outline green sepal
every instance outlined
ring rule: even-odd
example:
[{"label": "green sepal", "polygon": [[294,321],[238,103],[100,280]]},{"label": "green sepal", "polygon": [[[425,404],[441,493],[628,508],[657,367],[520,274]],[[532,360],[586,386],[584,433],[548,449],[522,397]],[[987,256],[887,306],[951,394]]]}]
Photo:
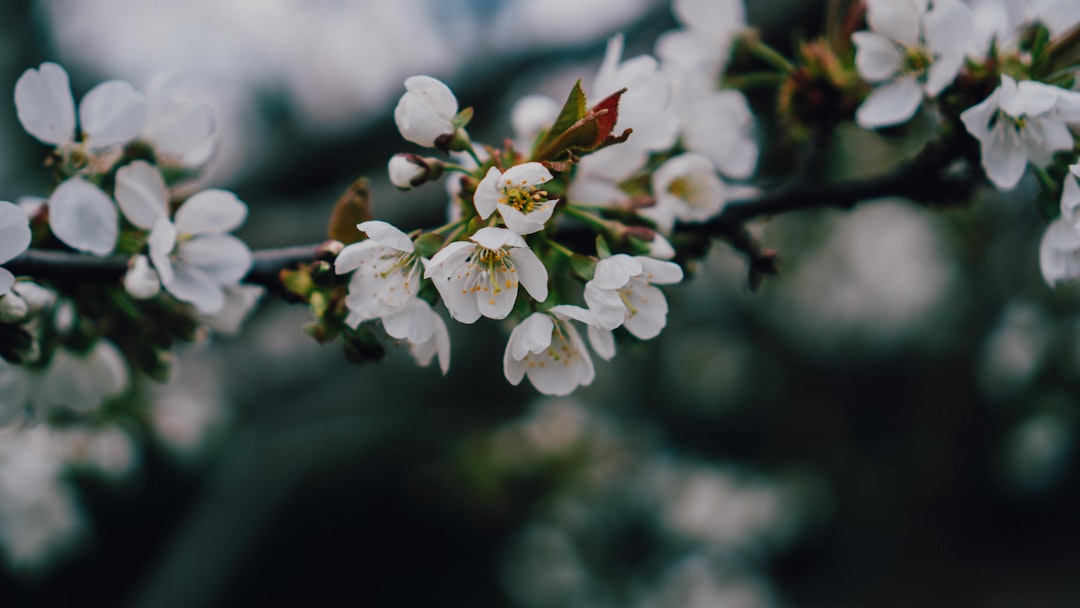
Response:
[{"label": "green sepal", "polygon": [[598,235],[596,241],[596,246],[597,254],[600,259],[611,257],[612,253],[607,241],[603,235]]},{"label": "green sepal", "polygon": [[421,235],[414,242],[414,249],[422,258],[430,258],[442,248],[444,238],[439,234],[432,232]]},{"label": "green sepal", "polygon": [[575,253],[570,259],[571,268],[575,275],[587,281],[592,280],[594,276],[598,259],[593,257]]},{"label": "green sepal", "polygon": [[470,106],[462,110],[451,119],[451,122],[455,130],[460,129],[464,129],[471,121],[474,115],[474,109]]}]

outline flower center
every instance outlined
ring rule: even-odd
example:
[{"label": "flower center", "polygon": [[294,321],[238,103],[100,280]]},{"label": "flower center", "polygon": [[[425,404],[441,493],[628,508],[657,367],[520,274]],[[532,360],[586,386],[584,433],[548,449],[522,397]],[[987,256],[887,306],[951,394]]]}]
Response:
[{"label": "flower center", "polygon": [[528,185],[528,182],[523,180],[520,186],[515,186],[511,181],[507,180],[506,184],[502,191],[504,195],[499,198],[499,202],[506,204],[525,214],[532,212],[541,203],[545,201],[548,193],[544,190],[537,190],[535,186]]},{"label": "flower center", "polygon": [[903,65],[905,72],[921,75],[927,71],[931,63],[931,57],[921,48],[910,48],[905,49]]}]

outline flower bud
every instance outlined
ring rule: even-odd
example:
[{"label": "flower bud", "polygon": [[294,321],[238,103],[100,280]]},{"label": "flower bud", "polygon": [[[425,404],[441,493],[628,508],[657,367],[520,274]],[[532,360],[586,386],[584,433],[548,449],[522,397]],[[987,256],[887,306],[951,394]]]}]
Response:
[{"label": "flower bud", "polygon": [[456,129],[453,121],[458,111],[458,103],[452,91],[442,82],[432,77],[420,75],[408,78],[405,82],[406,91],[397,105],[394,113],[395,121],[403,138],[424,147],[434,147],[436,138],[440,136],[453,133]]},{"label": "flower bud", "polygon": [[46,308],[52,306],[56,298],[55,293],[48,289],[30,281],[19,281],[12,287],[12,291],[24,300],[28,306],[30,315],[36,315]]},{"label": "flower bud", "polygon": [[0,297],[0,322],[5,323],[17,323],[26,319],[29,313],[29,307],[26,301],[14,292],[9,292]]},{"label": "flower bud", "polygon": [[126,291],[133,297],[141,300],[150,298],[158,294],[160,290],[160,280],[157,272],[150,267],[148,258],[143,255],[137,255],[129,263],[129,271],[124,275],[123,283]]},{"label": "flower bud", "polygon": [[331,239],[323,242],[316,248],[313,257],[313,261],[320,261],[333,262],[340,253],[345,247],[344,243],[340,241]]},{"label": "flower bud", "polygon": [[401,190],[408,190],[440,177],[444,171],[444,164],[436,158],[424,158],[414,154],[403,154],[395,154],[388,163],[388,171],[391,182]]}]

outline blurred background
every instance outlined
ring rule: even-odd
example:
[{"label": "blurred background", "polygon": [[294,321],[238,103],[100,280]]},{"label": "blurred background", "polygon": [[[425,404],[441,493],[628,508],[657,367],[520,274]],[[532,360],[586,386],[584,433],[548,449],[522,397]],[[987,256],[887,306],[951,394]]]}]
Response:
[{"label": "blurred background", "polygon": [[[752,226],[765,245],[780,251],[782,273],[751,294],[742,258],[719,241],[686,283],[667,291],[672,310],[665,333],[647,344],[622,344],[614,362],[597,362],[597,380],[568,399],[539,398],[530,386],[509,387],[500,368],[506,333],[493,322],[451,326],[452,365],[446,378],[393,348],[385,362],[351,366],[336,346],[321,347],[301,332],[307,310],[268,297],[240,336],[182,349],[172,381],[141,388],[145,421],[119,420],[102,430],[0,440],[0,607],[313,605],[669,608],[816,606],[1075,606],[1080,594],[1080,483],[1075,446],[1080,388],[1080,292],[1045,288],[1037,266],[1038,243],[1045,223],[1032,203],[1037,186],[1024,182],[1007,196],[983,188],[969,206],[929,212],[903,200],[873,202],[853,210],[794,213]],[[392,153],[417,150],[399,138],[391,116],[405,77],[422,72],[443,79],[477,115],[469,130],[476,140],[496,142],[510,135],[508,109],[522,95],[541,91],[561,98],[575,79],[593,77],[608,36],[625,31],[628,57],[650,51],[657,35],[676,26],[667,2],[655,0],[356,0],[96,0],[0,4],[0,90],[11,91],[21,71],[48,59],[69,69],[77,97],[102,80],[121,77],[140,87],[161,71],[172,73],[216,108],[222,142],[204,183],[234,189],[252,212],[241,234],[254,248],[320,242],[333,201],[359,174],[372,177],[376,216],[407,228],[441,224],[447,196],[438,184],[403,194],[389,186],[384,169]],[[0,96],[0,199],[47,194],[46,148],[21,131],[9,94]],[[828,163],[836,177],[874,174],[913,150],[901,138],[841,129]],[[749,22],[780,48],[819,30],[824,2],[760,0],[748,4]],[[767,98],[754,99],[763,143],[776,134]],[[785,174],[766,147],[759,178],[766,184]]]}]

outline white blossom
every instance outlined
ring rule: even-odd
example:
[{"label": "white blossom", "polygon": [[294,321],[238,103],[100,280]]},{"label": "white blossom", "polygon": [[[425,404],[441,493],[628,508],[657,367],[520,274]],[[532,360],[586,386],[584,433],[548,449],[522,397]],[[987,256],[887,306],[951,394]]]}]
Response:
[{"label": "white blossom", "polygon": [[735,36],[746,27],[745,7],[743,0],[673,0],[672,9],[681,28],[664,33],[656,42],[656,52],[666,65],[679,65],[708,74],[714,82],[726,65],[731,46]]},{"label": "white blossom", "polygon": [[37,413],[54,408],[63,408],[82,413],[93,411],[108,399],[120,396],[129,386],[129,374],[123,356],[111,342],[103,339],[96,341],[87,351],[77,352],[62,346],[56,349],[47,363],[41,367],[15,366],[0,360],[0,422],[11,419],[26,411]]},{"label": "white blossom", "polygon": [[1000,190],[1007,191],[1015,187],[1029,162],[1041,167],[1051,163],[1055,152],[1073,149],[1073,137],[1067,125],[1080,122],[1080,93],[1033,81],[1017,82],[1008,76],[1002,75],[1001,85],[986,99],[963,112],[960,117],[969,133],[980,142],[981,164],[989,180]]},{"label": "white blossom", "polygon": [[129,268],[123,279],[124,288],[132,297],[142,300],[152,298],[160,292],[161,285],[159,275],[150,264],[149,258],[145,255],[136,255],[129,262]]},{"label": "white blossom", "polygon": [[914,0],[867,0],[867,19],[871,30],[852,33],[852,40],[856,48],[856,68],[862,78],[876,86],[856,112],[856,121],[862,128],[875,128],[903,123],[912,118],[925,97],[934,98],[953,81],[963,64],[965,53],[974,33],[973,16],[968,6],[955,0]]},{"label": "white blossom", "polygon": [[[18,118],[26,131],[39,140],[62,148],[76,146],[76,125],[75,108],[68,75],[64,68],[54,63],[43,63],[36,69],[27,69],[15,84],[15,101]],[[128,143],[136,137],[144,125],[146,113],[144,97],[127,82],[114,80],[99,84],[84,96],[79,106],[78,115],[84,143],[87,149],[94,151]]]},{"label": "white blossom", "polygon": [[451,315],[457,321],[468,324],[476,321],[481,315],[494,319],[503,319],[510,313],[516,300],[519,283],[537,301],[545,301],[548,293],[546,269],[521,236],[507,229],[488,227],[479,230],[466,241],[459,241],[448,244],[426,264],[425,277],[432,279]]},{"label": "white blossom", "polygon": [[349,311],[346,323],[354,328],[362,322],[386,316],[399,309],[414,298],[420,287],[421,280],[422,258],[415,252],[412,240],[402,231],[386,222],[373,220],[359,223],[356,227],[369,237],[365,240],[348,245],[339,254],[335,262],[335,273],[340,274],[352,272],[345,304]]},{"label": "white blossom", "polygon": [[415,187],[414,180],[427,174],[427,169],[413,162],[408,154],[396,154],[388,161],[388,173],[391,183],[400,190],[408,190]]},{"label": "white blossom", "polygon": [[186,167],[198,167],[208,161],[216,150],[216,123],[213,109],[206,103],[184,91],[178,78],[173,75],[162,75],[153,79],[146,88],[146,119],[139,138],[153,145],[158,165]]},{"label": "white blossom", "polygon": [[[7,262],[23,253],[30,245],[32,236],[27,216],[19,206],[5,201],[0,201],[0,264]],[[0,295],[6,294],[14,285],[15,277],[10,271],[0,267]]]},{"label": "white blossom", "polygon": [[442,318],[426,301],[414,297],[398,308],[381,318],[385,331],[393,338],[406,341],[414,358],[420,365],[425,366],[437,355],[441,372],[445,375],[448,371],[450,362],[450,351],[449,334],[445,323]]},{"label": "white blossom", "polygon": [[727,196],[727,188],[715,172],[713,164],[707,157],[696,153],[685,153],[668,160],[655,171],[651,178],[655,205],[641,209],[639,213],[654,220],[662,233],[670,235],[676,220],[699,222],[713,217],[723,209]]},{"label": "white blossom", "polygon": [[169,217],[168,191],[159,170],[147,163],[138,160],[117,171],[116,188],[117,203],[132,224],[150,232],[148,240],[149,256],[164,288],[177,299],[192,304],[201,315],[214,315],[222,311],[226,303],[225,288],[237,285],[250,269],[253,259],[251,251],[244,242],[228,233],[240,226],[246,218],[247,208],[233,193],[222,190],[208,190],[200,192],[186,200],[176,212],[173,221]]},{"label": "white blossom", "polygon": [[550,181],[553,177],[549,170],[537,162],[530,162],[512,167],[504,173],[492,166],[476,188],[474,202],[477,212],[481,219],[487,219],[497,209],[507,228],[517,234],[523,235],[541,231],[554,212],[556,201],[547,199],[547,191],[538,189],[537,185]]},{"label": "white blossom", "polygon": [[1040,268],[1045,281],[1052,286],[1059,283],[1073,280],[1080,276],[1080,182],[1080,164],[1070,165],[1070,174],[1065,177],[1060,205],[1061,215],[1050,224],[1044,233],[1040,246]]},{"label": "white blossom", "polygon": [[454,133],[455,129],[452,121],[458,112],[458,102],[450,88],[439,80],[425,75],[411,76],[405,80],[406,93],[402,96],[395,108],[394,117],[399,130],[404,139],[425,147],[433,147],[437,138],[442,135]]},{"label": "white blossom", "polygon": [[233,336],[239,334],[242,326],[266,291],[263,287],[255,285],[238,284],[224,286],[224,304],[221,310],[211,315],[198,315],[199,321],[207,325],[215,332],[220,335]]},{"label": "white blossom", "polygon": [[526,375],[535,388],[543,394],[560,396],[571,394],[577,387],[590,384],[595,376],[594,366],[578,331],[568,320],[576,307],[556,306],[551,311],[533,313],[512,330],[503,356],[504,374],[511,385],[518,385]]},{"label": "white blossom", "polygon": [[677,264],[653,259],[648,257],[619,254],[598,261],[593,279],[586,284],[584,296],[589,309],[595,317],[596,326],[609,331],[623,325],[631,334],[641,339],[650,339],[656,337],[666,324],[668,305],[663,292],[654,285],[675,284],[683,280],[683,271]]}]

